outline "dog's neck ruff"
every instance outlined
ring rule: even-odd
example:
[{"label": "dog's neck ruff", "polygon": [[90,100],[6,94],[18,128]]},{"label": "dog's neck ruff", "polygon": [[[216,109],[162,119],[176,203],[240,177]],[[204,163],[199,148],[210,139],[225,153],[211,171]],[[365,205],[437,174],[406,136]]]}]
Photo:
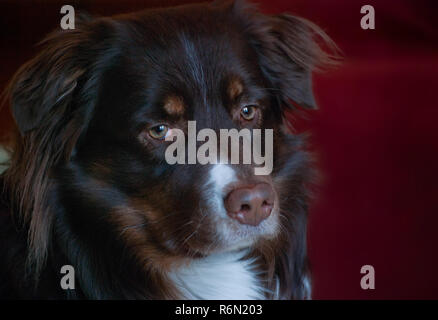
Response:
[{"label": "dog's neck ruff", "polygon": [[174,270],[170,274],[170,279],[182,295],[181,299],[224,300],[251,300],[255,299],[260,300],[265,299],[265,293],[268,292],[260,278],[260,273],[256,268],[256,263],[255,259],[245,259],[244,257],[247,252],[243,251],[235,251],[226,253],[216,254],[200,259],[192,260],[190,264],[182,266]]}]

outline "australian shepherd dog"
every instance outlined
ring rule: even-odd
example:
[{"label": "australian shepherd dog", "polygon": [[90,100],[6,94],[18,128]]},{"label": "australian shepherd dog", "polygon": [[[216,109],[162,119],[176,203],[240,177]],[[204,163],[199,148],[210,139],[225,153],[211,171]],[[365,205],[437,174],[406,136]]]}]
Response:
[{"label": "australian shepherd dog", "polygon": [[[218,1],[151,10],[109,17],[77,18],[75,30],[57,30],[43,41],[41,51],[17,71],[7,90],[16,127],[10,146],[8,169],[1,175],[0,230],[0,297],[19,299],[302,299],[311,297],[311,285],[306,254],[306,227],[309,193],[314,175],[313,165],[303,137],[291,131],[286,115],[297,108],[316,108],[312,92],[312,72],[332,63],[333,43],[322,30],[309,21],[289,14],[267,15],[244,1]],[[268,174],[256,175],[253,169],[259,165],[228,162],[172,164],[165,159],[166,150],[172,142],[167,139],[171,131],[187,132],[189,121],[196,121],[197,129],[218,133],[223,129],[272,129],[272,169]],[[74,287],[62,288],[63,265],[74,269]]]}]

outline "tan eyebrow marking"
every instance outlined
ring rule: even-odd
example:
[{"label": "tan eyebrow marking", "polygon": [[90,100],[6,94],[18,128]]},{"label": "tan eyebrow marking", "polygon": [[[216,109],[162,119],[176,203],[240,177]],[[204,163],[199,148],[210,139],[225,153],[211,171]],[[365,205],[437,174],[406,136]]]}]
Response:
[{"label": "tan eyebrow marking", "polygon": [[167,97],[164,104],[164,108],[167,113],[171,115],[175,115],[178,116],[183,114],[185,110],[185,106],[183,101],[181,97],[175,96],[171,96]]},{"label": "tan eyebrow marking", "polygon": [[228,87],[228,93],[229,97],[231,100],[235,100],[243,91],[243,85],[240,79],[236,77],[233,77],[230,81]]}]

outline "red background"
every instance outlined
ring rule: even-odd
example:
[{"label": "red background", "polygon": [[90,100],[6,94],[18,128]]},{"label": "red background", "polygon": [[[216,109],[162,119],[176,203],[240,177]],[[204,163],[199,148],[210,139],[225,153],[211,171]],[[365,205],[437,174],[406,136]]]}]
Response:
[{"label": "red background", "polygon": [[[269,13],[292,12],[318,23],[338,44],[345,56],[343,65],[334,71],[315,76],[315,94],[321,110],[306,113],[306,119],[291,119],[298,130],[312,132],[312,148],[318,152],[323,179],[317,198],[312,208],[309,229],[309,249],[313,272],[314,290],[313,296],[317,299],[351,299],[438,298],[438,256],[437,252],[438,228],[438,134],[436,122],[438,118],[438,30],[436,1],[316,0],[260,1],[262,10]],[[34,46],[48,32],[59,27],[61,1],[3,1],[0,5],[0,89],[4,87],[16,69],[39,50]],[[172,1],[91,1],[69,1],[77,10],[84,9],[92,14],[101,15],[132,11],[149,6],[182,3],[176,0]],[[362,290],[360,286],[360,267],[367,264],[373,265],[376,272],[376,290]],[[361,5],[373,5],[376,13],[376,30],[364,30],[360,29]],[[6,107],[0,111],[0,133],[5,134],[13,123]]]}]

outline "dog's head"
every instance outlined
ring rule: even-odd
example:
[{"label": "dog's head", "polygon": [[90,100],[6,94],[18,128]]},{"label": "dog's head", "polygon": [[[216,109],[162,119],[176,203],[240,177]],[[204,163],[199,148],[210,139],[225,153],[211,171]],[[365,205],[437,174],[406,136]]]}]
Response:
[{"label": "dog's head", "polygon": [[[279,277],[295,277],[300,282],[304,261],[306,194],[305,185],[310,179],[309,166],[299,138],[290,133],[284,119],[285,111],[294,107],[315,108],[311,85],[311,72],[328,58],[315,39],[315,35],[327,42],[325,34],[309,22],[287,14],[268,16],[241,2],[192,5],[87,21],[78,24],[77,29],[57,32],[46,40],[45,49],[18,72],[12,84],[12,110],[20,132],[12,167],[7,174],[10,178],[22,174],[14,183],[24,215],[28,214],[31,239],[37,260],[42,257],[52,228],[50,222],[56,220],[55,231],[61,220],[76,237],[89,241],[92,253],[109,246],[127,248],[139,262],[149,266],[165,268],[173,261],[246,247],[262,253],[266,261],[276,255],[277,260],[267,261]],[[221,145],[221,129],[250,129],[250,139],[255,140],[252,129],[261,129],[262,154],[273,159],[267,174],[256,175],[254,169],[263,165],[242,163],[243,153],[237,154],[241,164],[231,163],[231,153],[220,159],[217,164],[201,162],[195,155],[211,155],[203,141],[222,154],[227,143]],[[183,147],[176,150],[185,164],[171,164],[166,157],[174,132],[183,132]],[[190,146],[190,121],[196,121],[196,133],[203,129],[208,133]],[[52,200],[61,203],[63,219],[46,214]],[[272,130],[272,145],[269,139],[266,129]],[[50,195],[50,190],[56,190],[56,196]]]}]

